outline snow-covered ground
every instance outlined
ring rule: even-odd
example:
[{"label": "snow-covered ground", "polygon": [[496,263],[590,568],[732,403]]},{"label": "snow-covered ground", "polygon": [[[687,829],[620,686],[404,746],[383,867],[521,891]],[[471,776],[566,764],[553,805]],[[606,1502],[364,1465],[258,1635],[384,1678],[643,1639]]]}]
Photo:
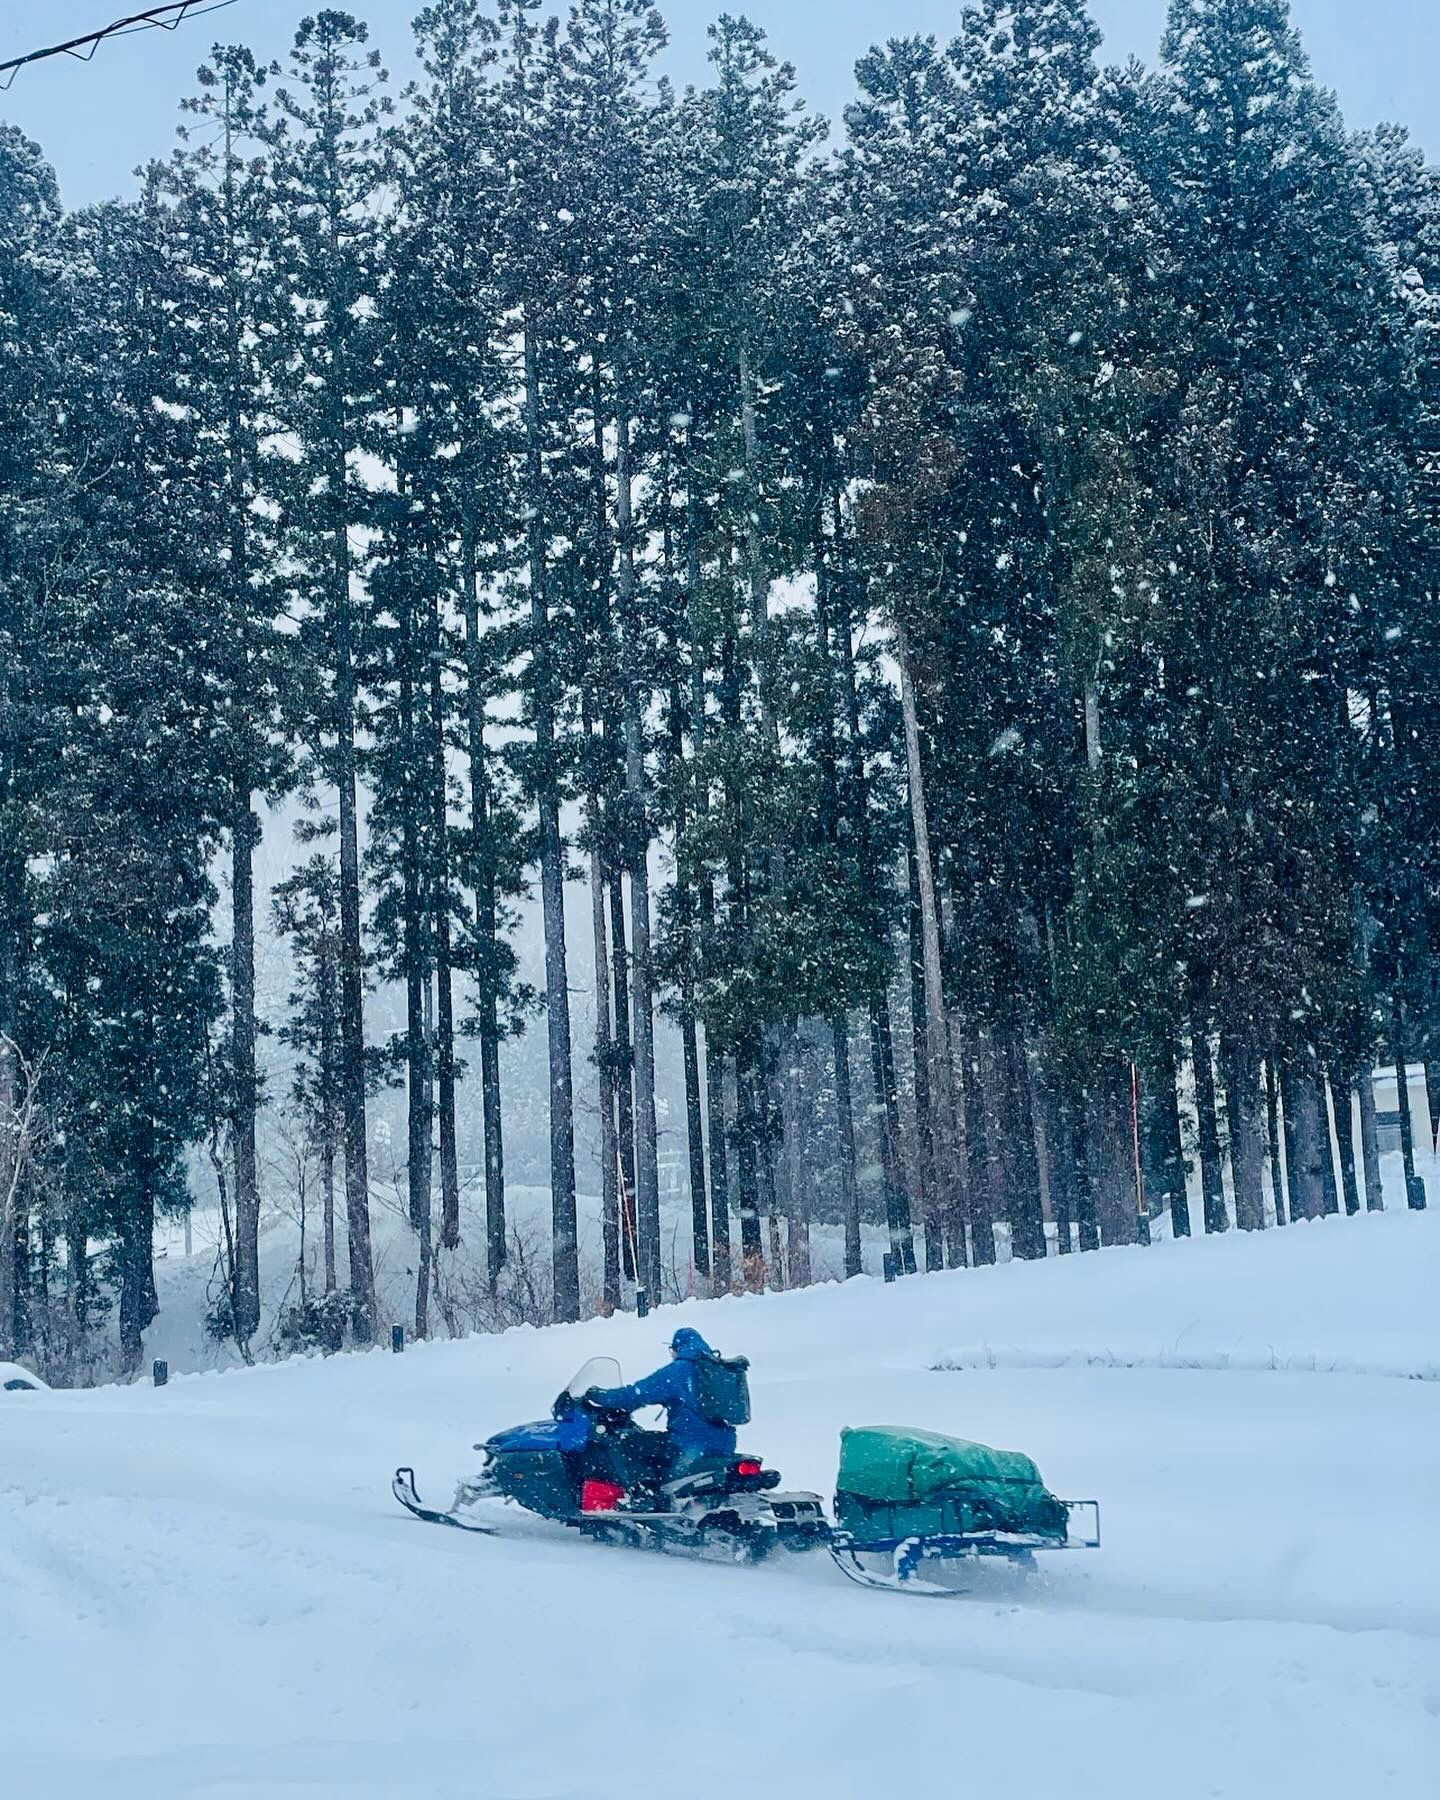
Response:
[{"label": "snow-covered ground", "polygon": [[[702,1304],[634,1318],[176,1379],[167,1387],[0,1394],[0,1793],[54,1800],[654,1800],[756,1793],[793,1799],[1002,1794],[1009,1800],[1429,1799],[1440,1764],[1440,1219],[1395,1213],[1046,1263]],[[585,1355],[608,1352],[639,1374],[681,1316],[753,1362],[756,1423],[744,1436],[795,1484],[829,1492],[842,1424],[910,1422],[1030,1451],[1060,1493],[1102,1501],[1105,1548],[1056,1558],[1029,1584],[998,1572],[951,1605],[849,1587],[822,1556],[741,1570],[592,1547],[534,1521],[505,1543],[429,1529],[401,1514],[386,1490],[395,1462],[414,1462],[423,1489],[444,1500],[480,1434],[537,1414]]]}]

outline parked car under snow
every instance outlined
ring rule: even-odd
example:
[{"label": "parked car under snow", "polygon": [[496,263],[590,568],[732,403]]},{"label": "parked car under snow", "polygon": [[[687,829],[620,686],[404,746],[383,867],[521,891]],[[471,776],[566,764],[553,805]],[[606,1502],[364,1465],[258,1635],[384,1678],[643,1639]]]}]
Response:
[{"label": "parked car under snow", "polygon": [[31,1371],[17,1364],[0,1362],[0,1391],[15,1392],[47,1390],[49,1385]]}]

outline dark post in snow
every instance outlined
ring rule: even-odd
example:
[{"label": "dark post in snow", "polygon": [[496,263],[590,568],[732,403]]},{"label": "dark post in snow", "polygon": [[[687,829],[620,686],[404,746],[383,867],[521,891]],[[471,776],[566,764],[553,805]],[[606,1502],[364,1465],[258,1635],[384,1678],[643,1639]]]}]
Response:
[{"label": "dark post in snow", "polygon": [[883,1257],[883,1270],[884,1280],[887,1284],[896,1282],[898,1271],[896,1254],[886,1250]]},{"label": "dark post in snow", "polygon": [[398,1354],[403,1352],[405,1345],[405,1329],[403,1324],[392,1324],[391,1333],[391,1345],[393,1353]]},{"label": "dark post in snow", "polygon": [[155,1359],[152,1365],[152,1373],[153,1385],[157,1388],[165,1386],[168,1381],[168,1361],[161,1359]]}]

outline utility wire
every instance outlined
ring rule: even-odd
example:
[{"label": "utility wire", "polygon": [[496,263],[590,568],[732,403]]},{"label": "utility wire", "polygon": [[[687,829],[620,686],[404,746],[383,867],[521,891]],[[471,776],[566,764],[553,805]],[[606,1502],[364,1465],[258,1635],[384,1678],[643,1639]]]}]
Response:
[{"label": "utility wire", "polygon": [[52,45],[0,63],[0,92],[9,90],[22,67],[41,60],[67,54],[81,61],[90,61],[102,43],[110,39],[149,29],[175,30],[186,18],[199,17],[233,4],[235,0],[172,0],[171,4],[155,6],[63,43]]}]

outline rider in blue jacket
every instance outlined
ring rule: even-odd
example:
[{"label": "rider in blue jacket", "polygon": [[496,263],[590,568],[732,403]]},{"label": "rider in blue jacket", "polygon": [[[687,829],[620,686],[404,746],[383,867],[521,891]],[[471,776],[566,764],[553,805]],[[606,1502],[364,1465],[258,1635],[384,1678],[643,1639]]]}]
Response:
[{"label": "rider in blue jacket", "polygon": [[618,1411],[631,1411],[656,1404],[666,1410],[668,1435],[675,1452],[671,1475],[678,1476],[709,1459],[734,1457],[736,1446],[735,1428],[705,1419],[698,1408],[699,1362],[717,1354],[695,1329],[682,1327],[675,1332],[670,1345],[671,1361],[638,1382],[611,1389],[591,1389],[587,1397],[598,1405]]}]

